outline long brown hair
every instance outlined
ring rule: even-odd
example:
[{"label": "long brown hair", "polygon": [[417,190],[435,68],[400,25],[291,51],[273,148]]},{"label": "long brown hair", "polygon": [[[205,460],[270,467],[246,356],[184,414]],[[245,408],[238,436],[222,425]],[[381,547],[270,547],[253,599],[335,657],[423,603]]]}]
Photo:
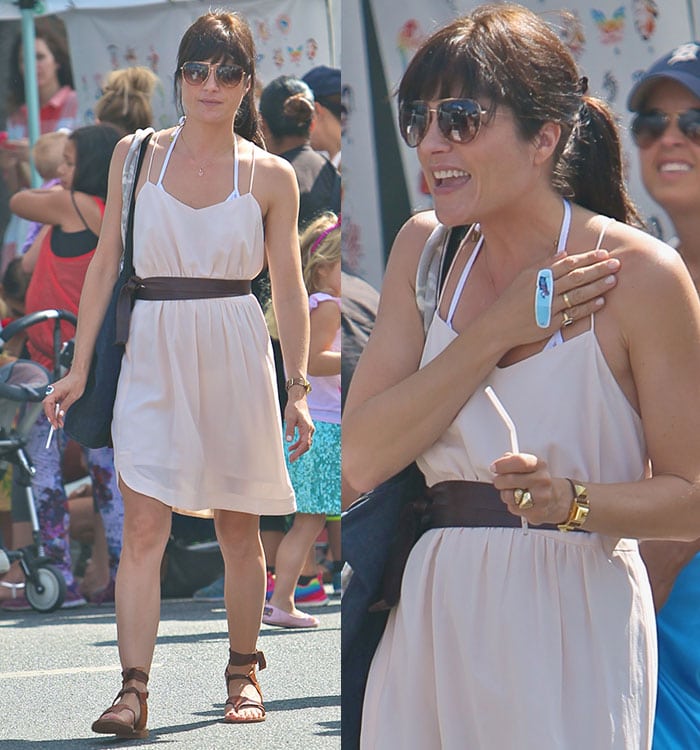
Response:
[{"label": "long brown hair", "polygon": [[242,66],[249,78],[249,86],[236,115],[234,126],[235,131],[247,139],[264,148],[264,142],[259,123],[259,119],[255,103],[255,47],[250,27],[244,19],[236,13],[220,11],[206,13],[197,19],[186,31],[179,46],[174,82],[175,97],[177,105],[181,110],[182,65],[188,61],[212,60],[216,62],[229,61]]},{"label": "long brown hair", "polygon": [[500,4],[481,6],[437,31],[419,48],[403,76],[398,91],[399,105],[418,99],[446,98],[460,95],[488,100],[488,118],[500,104],[511,110],[521,135],[525,140],[532,140],[545,122],[559,123],[562,133],[554,157],[552,184],[562,195],[595,212],[611,216],[620,221],[641,225],[642,221],[627,191],[623,174],[623,163],[618,129],[611,111],[604,101],[587,95],[587,82],[580,78],[574,59],[552,28],[533,12],[519,5]]}]

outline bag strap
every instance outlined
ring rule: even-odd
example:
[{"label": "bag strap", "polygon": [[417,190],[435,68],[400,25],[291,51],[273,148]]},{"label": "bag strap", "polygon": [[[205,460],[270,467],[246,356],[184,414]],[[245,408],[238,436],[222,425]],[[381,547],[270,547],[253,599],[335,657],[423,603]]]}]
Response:
[{"label": "bag strap", "polygon": [[124,268],[128,270],[128,275],[132,277],[134,273],[133,254],[133,228],[135,207],[136,187],[148,144],[153,131],[150,131],[143,139],[140,146],[138,158],[131,186],[128,215],[127,220],[124,253]]},{"label": "bag strap", "polygon": [[419,260],[416,273],[416,303],[423,320],[425,334],[432,320],[447,271],[461,242],[469,229],[469,225],[450,228],[439,223],[430,234],[422,251]]}]

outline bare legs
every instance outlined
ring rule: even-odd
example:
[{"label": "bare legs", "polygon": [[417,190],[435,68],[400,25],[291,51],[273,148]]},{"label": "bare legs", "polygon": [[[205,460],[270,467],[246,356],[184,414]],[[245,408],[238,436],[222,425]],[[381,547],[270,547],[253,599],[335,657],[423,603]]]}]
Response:
[{"label": "bare legs", "polygon": [[275,588],[269,603],[288,613],[298,616],[303,614],[294,606],[294,594],[296,583],[304,565],[308,554],[325,523],[325,515],[297,513],[292,526],[281,542],[277,551]]},{"label": "bare legs", "polygon": [[[123,669],[138,667],[148,674],[151,665],[160,615],[160,571],[162,558],[171,528],[171,508],[152,498],[135,492],[120,481],[124,505],[124,518],[122,551],[117,575],[115,596],[118,642],[120,658]],[[140,710],[138,699],[132,692],[123,696],[122,701],[133,709],[137,720]],[[145,689],[142,683],[132,680],[125,687],[136,687],[141,690]],[[124,718],[124,714],[109,715],[105,718]]]},{"label": "bare legs", "polygon": [[[225,565],[225,596],[230,648],[241,654],[255,653],[265,598],[266,581],[265,560],[259,533],[259,516],[229,511],[215,511],[215,527]],[[247,680],[235,679],[229,683],[229,696],[242,695],[256,701],[261,698],[254,686]],[[244,720],[254,720],[261,717],[262,711],[256,708],[241,708],[236,717]],[[226,716],[237,714],[231,706],[227,706]],[[245,670],[228,667],[230,673],[246,672]]]}]

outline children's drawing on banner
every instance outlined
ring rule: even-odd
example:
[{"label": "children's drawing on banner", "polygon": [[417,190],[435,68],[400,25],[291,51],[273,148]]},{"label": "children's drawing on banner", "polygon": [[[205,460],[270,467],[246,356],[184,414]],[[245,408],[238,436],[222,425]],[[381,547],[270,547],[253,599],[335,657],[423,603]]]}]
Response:
[{"label": "children's drawing on banner", "polygon": [[318,50],[319,45],[315,38],[309,38],[306,42],[306,56],[309,61],[314,61],[316,57]]},{"label": "children's drawing on banner", "polygon": [[637,32],[644,41],[648,41],[655,32],[659,13],[657,3],[652,0],[633,0],[634,27]]},{"label": "children's drawing on banner", "polygon": [[289,33],[291,26],[291,22],[289,16],[285,14],[281,14],[276,21],[276,25],[280,32],[285,35]]},{"label": "children's drawing on banner", "polygon": [[300,45],[297,47],[292,47],[288,46],[287,50],[289,58],[289,62],[293,64],[298,66],[301,61],[302,63],[303,56],[303,52],[304,46]]},{"label": "children's drawing on banner", "polygon": [[412,57],[424,36],[419,23],[416,19],[411,18],[405,21],[398,32],[397,39],[397,48],[401,61],[403,70],[407,67]]},{"label": "children's drawing on banner", "polygon": [[617,103],[619,88],[619,83],[616,77],[612,71],[608,70],[603,74],[602,86],[605,91],[605,98],[609,104],[614,105]]},{"label": "children's drawing on banner", "polygon": [[608,18],[603,11],[595,9],[591,9],[591,15],[600,33],[600,40],[603,45],[609,46],[613,46],[615,54],[619,54],[620,50],[617,46],[622,42],[624,34],[625,18],[625,6],[619,6]]}]

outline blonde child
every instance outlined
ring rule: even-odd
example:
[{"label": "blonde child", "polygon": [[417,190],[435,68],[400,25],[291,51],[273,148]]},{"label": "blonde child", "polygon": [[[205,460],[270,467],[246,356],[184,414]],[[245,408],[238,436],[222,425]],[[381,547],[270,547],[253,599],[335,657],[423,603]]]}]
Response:
[{"label": "blonde child", "polygon": [[295,588],[310,549],[323,528],[327,515],[338,515],[340,511],[340,419],[341,413],[340,380],[341,356],[340,345],[341,263],[340,240],[341,219],[330,212],[322,215],[311,223],[301,236],[301,245],[305,284],[309,295],[311,331],[308,372],[311,389],[307,397],[309,408],[316,428],[313,445],[307,453],[288,467],[296,496],[297,510],[292,527],[283,538],[276,555],[276,578],[274,591],[263,613],[263,623],[290,628],[317,627],[320,620],[297,609],[294,603]]}]

